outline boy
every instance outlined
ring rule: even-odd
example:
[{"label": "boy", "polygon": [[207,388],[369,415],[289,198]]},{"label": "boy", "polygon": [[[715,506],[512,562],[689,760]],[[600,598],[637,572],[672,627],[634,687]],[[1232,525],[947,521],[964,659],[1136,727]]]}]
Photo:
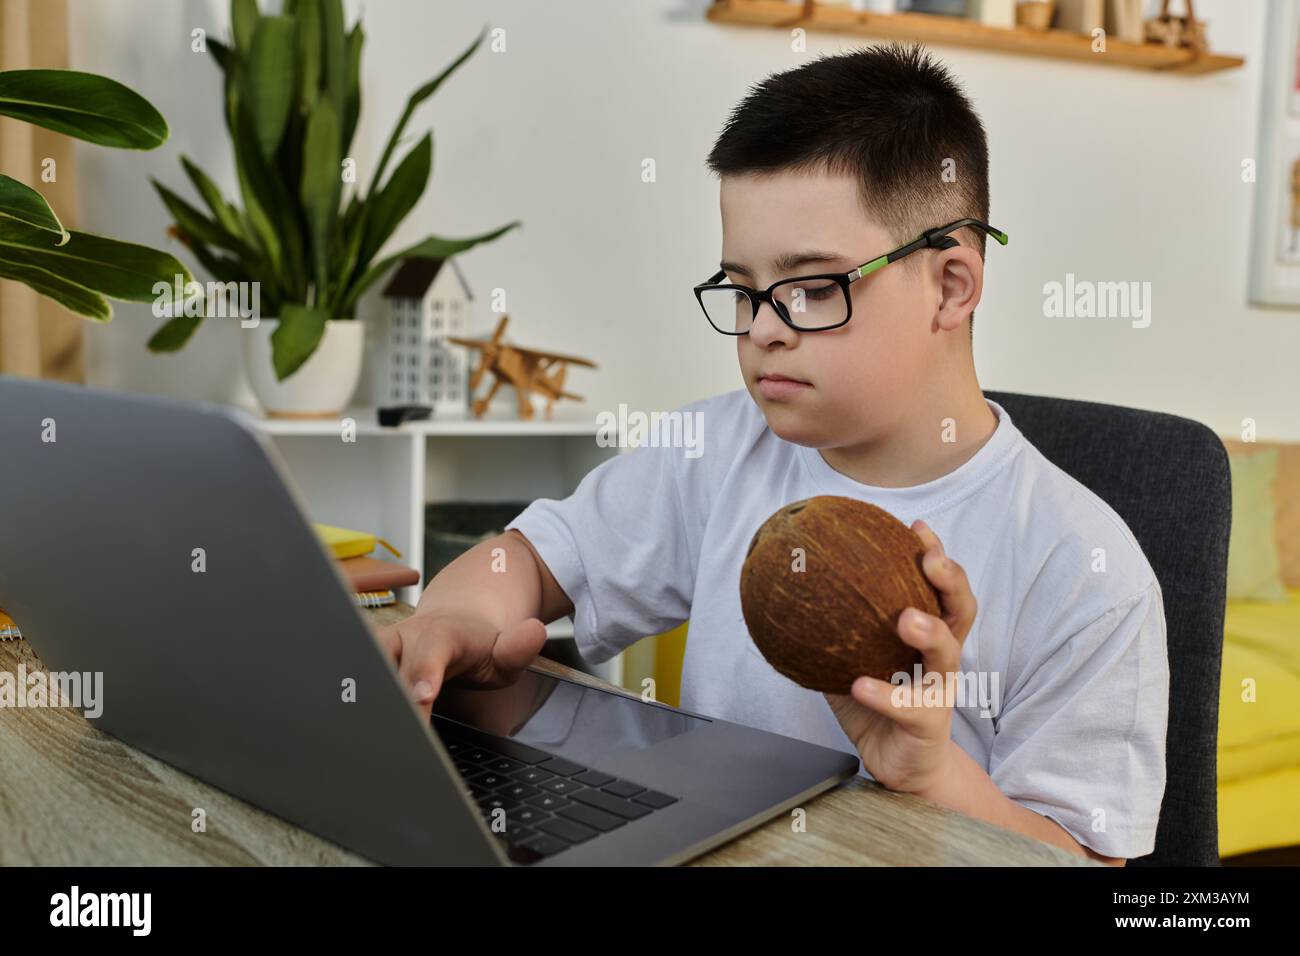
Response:
[{"label": "boy", "polygon": [[[578,648],[599,663],[640,638],[691,620],[682,676],[683,707],[859,754],[864,772],[882,784],[1118,866],[1152,850],[1164,784],[1168,681],[1163,604],[1159,584],[1130,531],[1109,507],[1030,446],[1001,407],[983,397],[973,365],[970,324],[981,296],[985,237],[1007,238],[988,224],[987,145],[981,121],[949,73],[919,50],[890,46],[823,58],[765,80],[737,107],[710,154],[709,167],[721,176],[722,270],[696,289],[704,321],[735,340],[745,388],[684,406],[704,424],[703,454],[647,445],[599,465],[565,501],[536,500],[499,536],[469,551],[430,582],[413,617],[380,635],[426,714],[445,679],[501,687],[532,662],[545,640],[543,622],[572,614]],[[941,596],[941,618],[908,608],[895,623],[900,639],[921,651],[925,676],[977,675],[997,690],[994,700],[922,699],[921,691],[861,676],[847,695],[825,695],[797,686],[766,664],[747,634],[739,603],[739,572],[754,530],[781,505],[818,494],[845,495],[874,503],[914,527],[927,547],[922,569]]]}]

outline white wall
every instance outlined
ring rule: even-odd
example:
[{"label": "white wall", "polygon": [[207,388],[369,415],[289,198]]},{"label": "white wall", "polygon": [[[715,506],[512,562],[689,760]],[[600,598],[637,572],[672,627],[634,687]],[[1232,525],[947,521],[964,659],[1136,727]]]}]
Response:
[{"label": "white wall", "polygon": [[[848,37],[811,33],[807,54],[794,54],[783,32],[721,27],[704,20],[705,0],[560,0],[544,3],[515,0],[374,0],[366,5],[362,124],[355,149],[363,169],[374,158],[410,90],[440,70],[486,25],[506,29],[507,53],[480,52],[415,116],[411,140],[434,126],[435,156],[432,186],[398,238],[471,234],[520,218],[524,227],[461,260],[481,305],[492,287],[505,288],[515,341],[591,356],[601,369],[571,372],[572,387],[589,398],[589,408],[670,408],[741,384],[731,343],[707,329],[689,291],[720,257],[717,186],[702,163],[730,108],[762,76],[856,44]],[[985,297],[976,321],[976,361],[984,387],[1099,400],[1179,413],[1226,432],[1253,416],[1263,437],[1300,438],[1300,313],[1246,306],[1246,276],[1254,186],[1241,182],[1241,159],[1255,155],[1265,3],[1201,0],[1214,48],[1246,56],[1245,68],[1192,78],[946,48],[938,50],[965,81],[990,132],[993,222],[1012,236],[1006,249],[991,244]],[[84,226],[158,244],[167,221],[145,177],[183,187],[179,153],[197,157],[229,190],[233,182],[215,68],[189,52],[189,32],[195,25],[226,32],[226,4],[217,0],[73,0],[73,66],[106,72],[138,88],[164,112],[174,130],[170,143],[153,153],[132,155],[88,148],[80,152]],[[91,332],[90,377],[96,383],[191,395],[225,395],[235,367],[235,333],[211,322],[179,357],[150,357],[143,345],[156,323],[145,307],[121,307],[118,322]],[[1133,329],[1128,321],[1044,318],[1042,285],[1069,272],[1082,279],[1151,281],[1154,311],[1149,328]],[[639,181],[644,157],[657,160],[658,182]]]}]

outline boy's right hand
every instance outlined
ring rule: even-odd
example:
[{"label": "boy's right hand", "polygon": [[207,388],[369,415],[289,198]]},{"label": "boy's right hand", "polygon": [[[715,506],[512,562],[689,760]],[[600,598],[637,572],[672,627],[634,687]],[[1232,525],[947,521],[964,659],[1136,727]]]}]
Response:
[{"label": "boy's right hand", "polygon": [[509,686],[537,658],[546,640],[545,625],[537,618],[526,619],[502,630],[483,620],[440,616],[415,615],[402,621],[384,626],[376,631],[377,638],[398,668],[401,677],[424,719],[430,719],[433,703],[445,682],[456,677],[469,686],[491,688]]}]

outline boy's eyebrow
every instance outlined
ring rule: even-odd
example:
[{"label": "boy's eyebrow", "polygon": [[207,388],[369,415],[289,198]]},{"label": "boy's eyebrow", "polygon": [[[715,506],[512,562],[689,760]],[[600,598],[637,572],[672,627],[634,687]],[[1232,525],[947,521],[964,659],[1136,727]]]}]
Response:
[{"label": "boy's eyebrow", "polygon": [[[788,274],[798,267],[806,264],[832,261],[847,258],[841,254],[827,251],[811,250],[806,252],[786,253],[774,259],[771,263],[774,271],[779,274]],[[721,270],[738,274],[746,277],[753,278],[753,274],[745,265],[725,260],[718,265]]]}]

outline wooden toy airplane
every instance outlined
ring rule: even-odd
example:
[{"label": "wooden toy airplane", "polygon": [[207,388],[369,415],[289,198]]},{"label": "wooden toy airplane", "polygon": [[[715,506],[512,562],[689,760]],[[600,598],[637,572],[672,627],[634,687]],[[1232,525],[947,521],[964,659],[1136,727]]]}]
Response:
[{"label": "wooden toy airplane", "polygon": [[502,384],[511,384],[517,393],[519,418],[530,420],[534,412],[530,394],[535,390],[547,398],[545,417],[550,420],[554,402],[558,399],[565,398],[582,401],[582,397],[563,389],[569,363],[596,369],[595,363],[582,358],[516,346],[501,342],[509,317],[503,314],[490,340],[474,340],[448,336],[447,341],[480,351],[482,356],[468,384],[471,394],[476,390],[486,372],[491,371],[495,379],[486,395],[473,401],[472,406],[475,417],[482,417],[492,399]]}]

